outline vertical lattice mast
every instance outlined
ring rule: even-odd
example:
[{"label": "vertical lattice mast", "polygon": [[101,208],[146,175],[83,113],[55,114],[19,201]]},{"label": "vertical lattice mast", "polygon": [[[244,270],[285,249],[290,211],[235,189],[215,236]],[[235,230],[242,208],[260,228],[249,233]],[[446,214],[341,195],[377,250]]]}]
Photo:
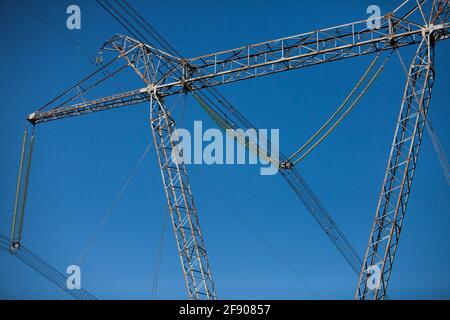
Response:
[{"label": "vertical lattice mast", "polygon": [[357,299],[385,299],[387,288],[402,227],[413,178],[417,163],[427,113],[430,101],[434,77],[433,63],[434,41],[431,31],[427,30],[411,64],[392,147],[376,213],[355,297]]},{"label": "vertical lattice mast", "polygon": [[197,214],[188,178],[185,164],[177,162],[174,151],[175,145],[173,138],[175,127],[175,122],[169,115],[163,100],[155,95],[152,94],[150,116],[150,120],[153,137],[157,152],[167,202],[171,217],[181,263],[186,284],[189,293],[189,297],[193,299],[216,299],[215,290],[201,233]]}]

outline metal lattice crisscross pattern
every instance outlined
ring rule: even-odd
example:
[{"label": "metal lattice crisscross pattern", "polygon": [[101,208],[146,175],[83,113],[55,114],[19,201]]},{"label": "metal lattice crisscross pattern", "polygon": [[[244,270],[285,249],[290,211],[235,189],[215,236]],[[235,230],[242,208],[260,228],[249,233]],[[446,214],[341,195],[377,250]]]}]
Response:
[{"label": "metal lattice crisscross pattern", "polygon": [[[423,40],[411,65],[395,136],[389,159],[385,177],[365,259],[356,298],[363,299],[384,299],[386,293],[389,280],[407,205],[420,147],[434,80],[433,67],[433,48],[431,36],[427,35]],[[379,271],[379,278],[373,279],[373,272],[375,266]],[[369,281],[375,281],[373,287]]]},{"label": "metal lattice crisscross pattern", "polygon": [[156,148],[163,181],[164,188],[175,234],[178,249],[187,287],[189,291],[189,297],[197,299],[215,299],[216,296],[205,248],[201,233],[196,210],[190,187],[185,165],[176,161],[173,137],[175,127],[175,123],[172,118],[168,116],[166,108],[162,100],[156,97],[151,102],[151,125],[154,141]]},{"label": "metal lattice crisscross pattern", "polygon": [[[386,51],[398,50],[404,46],[419,45],[410,68],[394,139],[365,257],[362,266],[358,256],[331,217],[294,167],[280,165],[281,174],[353,268],[361,271],[355,299],[385,299],[416,166],[434,81],[433,56],[435,43],[450,37],[450,25],[448,21],[450,12],[448,0],[410,0],[402,3],[398,8],[380,18],[380,28],[370,28],[366,21],[360,21],[233,49],[209,54],[190,59],[183,59],[157,49],[140,40],[118,34],[104,44],[103,50],[119,54],[113,61],[125,61],[145,83],[145,87],[97,99],[73,104],[73,98],[61,103],[54,100],[29,116],[27,120],[34,125],[44,122],[141,103],[150,100],[152,131],[156,147],[167,200],[172,220],[184,275],[190,298],[216,299],[215,290],[191,192],[185,166],[175,162],[173,157],[174,145],[172,136],[176,126],[165,105],[168,96],[285,71]],[[222,98],[218,98],[217,109],[207,111],[226,127],[235,128],[234,122],[248,124],[234,109],[222,104]],[[380,270],[380,285],[373,287],[373,277],[374,265]],[[25,201],[26,192],[17,193],[16,206]],[[13,232],[21,223],[20,215],[18,224],[14,223]],[[95,82],[92,87],[110,77]],[[44,111],[50,104],[57,105]],[[18,192],[22,183],[19,178]]]}]

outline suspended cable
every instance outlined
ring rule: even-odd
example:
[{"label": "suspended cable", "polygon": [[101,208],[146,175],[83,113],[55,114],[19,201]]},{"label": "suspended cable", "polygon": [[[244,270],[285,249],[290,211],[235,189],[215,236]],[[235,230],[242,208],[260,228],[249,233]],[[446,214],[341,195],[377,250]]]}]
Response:
[{"label": "suspended cable", "polygon": [[80,266],[85,258],[92,247],[94,242],[98,235],[101,230],[108,220],[117,204],[122,197],[129,185],[132,180],[135,176],[138,170],[142,164],[148,153],[151,148],[153,141],[149,143],[149,144],[144,152],[133,169],[119,192],[108,209],[106,213],[103,217],[101,221],[92,235],[89,240],[77,263]]},{"label": "suspended cable", "polygon": [[[126,0],[121,1],[130,9],[125,11],[145,30],[150,37],[152,37],[161,48],[163,50],[173,55],[177,56],[181,58],[182,56],[176,49],[143,18]],[[253,128],[254,126],[244,117],[240,114],[238,110],[234,108],[230,102],[214,87],[205,87],[206,91],[210,93],[219,103],[225,107],[234,114],[235,118],[239,120],[241,124],[237,127],[244,128]],[[202,91],[197,94],[204,99],[206,98]],[[149,41],[144,37],[148,44],[154,47],[157,47]],[[123,8],[119,0],[115,1]],[[175,71],[179,73],[179,69]]]},{"label": "suspended cable", "polygon": [[[67,34],[64,29],[60,29],[58,24],[56,24],[41,11],[37,8],[32,5],[29,1],[25,0],[24,3],[30,8],[32,12],[60,37],[78,51],[81,51],[88,61],[93,65],[98,66],[99,64],[96,59],[91,58],[95,56],[91,51],[87,49],[74,38]],[[71,87],[61,94],[40,108],[39,111],[43,109],[52,103],[56,101],[68,93],[72,90],[76,88],[81,87],[81,83],[86,81],[93,76],[98,72],[100,72],[106,77],[110,77],[111,73],[107,68],[117,61],[122,57],[119,55],[105,65],[102,64],[102,67],[95,72],[90,75]],[[111,78],[116,88],[120,91],[122,86],[123,86],[117,78]],[[148,119],[148,115],[145,109],[138,109],[142,112],[146,119]],[[84,94],[86,92],[82,90],[75,98]],[[67,101],[62,104],[65,104],[69,101]]]},{"label": "suspended cable", "polygon": [[83,83],[91,78],[95,75],[102,71],[104,69],[111,65],[119,59],[120,59],[120,56],[118,56],[94,72],[84,78],[68,89],[47,103],[38,109],[38,111],[40,111],[59,99],[64,96],[72,90],[77,88],[78,87]]},{"label": "suspended cable", "polygon": [[[131,23],[130,23],[128,19],[121,14],[119,10],[114,7],[111,3],[106,0],[96,0],[97,3],[104,9],[123,27],[137,40],[144,45],[146,44],[151,45],[151,44],[145,36]],[[159,72],[164,78],[163,71],[158,68],[157,73]]]},{"label": "suspended cable", "polygon": [[338,250],[350,265],[358,276],[363,262],[348,240],[340,230],[338,226],[320,202],[316,195],[312,191],[306,182],[294,167],[288,170],[281,170],[280,172],[316,221],[322,229],[327,235]]},{"label": "suspended cable", "polygon": [[322,297],[302,275],[286,260],[260,232],[229,200],[226,197],[203,173],[194,166],[192,168],[195,173],[199,176],[204,183],[216,196],[230,211],[232,213],[238,218],[240,222],[244,224],[247,229],[260,241],[261,241],[266,248],[282,265],[286,267],[288,271],[298,279],[309,292],[320,299],[324,299]]},{"label": "suspended cable", "polygon": [[[106,77],[102,78],[86,88],[79,91],[78,93],[62,103],[59,107],[62,107],[66,105],[70,102],[82,96],[88,92],[89,91],[96,87],[103,82],[106,81],[119,73],[128,67],[127,65],[124,65],[119,68],[111,73],[111,71]],[[78,87],[82,88],[79,85]]]},{"label": "suspended cable", "polygon": [[450,172],[449,163],[445,153],[436,133],[433,128],[430,121],[429,117],[427,117],[426,122],[426,127],[428,132],[430,136],[435,150],[439,160],[445,177],[448,184],[450,185],[450,175],[449,170]]},{"label": "suspended cable", "polygon": [[[103,0],[103,1],[106,5],[103,4],[101,0],[96,0],[97,3],[105,10],[123,27],[132,35],[137,39],[139,40],[139,38],[135,32],[130,29],[130,25],[125,18],[121,15],[119,11],[112,6],[107,0]],[[112,9],[115,13],[115,14],[111,11]]]},{"label": "suspended cable", "polygon": [[151,299],[154,300],[156,299],[156,295],[159,283],[159,278],[162,260],[164,249],[165,242],[165,238],[168,222],[169,213],[168,210],[164,213],[164,219],[161,234],[160,236],[160,240],[157,253],[156,264],[153,280],[152,289],[152,294]]},{"label": "suspended cable", "polygon": [[232,134],[232,138],[236,139],[237,142],[254,154],[262,159],[268,163],[272,163],[279,167],[279,160],[273,158],[267,154],[267,150],[261,150],[259,144],[244,133],[243,130],[235,130],[236,126],[224,117],[220,115],[201,97],[195,91],[191,91],[191,92],[199,104],[210,117],[210,118],[226,132],[226,134]]},{"label": "suspended cable", "polygon": [[[116,3],[135,21],[154,39],[160,44],[163,50],[165,50],[174,55],[181,56],[152,26],[127,2],[125,1],[121,1],[126,4],[126,8],[117,0]],[[254,128],[218,91],[213,88],[208,87],[207,91],[211,93],[218,101],[230,111],[233,112],[234,116],[239,120],[241,125],[237,125],[234,127],[243,128],[243,127]],[[122,25],[127,24],[127,30],[133,34],[139,41],[143,42],[142,39],[146,41],[150,45],[155,46],[140,32],[116,9],[106,0],[103,1],[108,4],[108,5],[118,16],[117,18],[110,10],[106,10],[118,21],[123,20]],[[262,157],[265,161],[274,162],[278,166],[278,162],[266,156],[267,152],[263,153],[259,152],[258,146],[252,141],[248,141],[241,133],[237,138],[237,140],[252,152]],[[195,97],[197,99],[209,99],[201,92],[197,92]],[[214,111],[208,110],[210,116]],[[223,126],[225,124],[219,122],[218,124]],[[217,123],[218,118],[216,115],[215,119]],[[140,38],[136,36],[137,34],[141,37]],[[179,73],[179,69],[175,71]],[[229,127],[226,129],[230,129],[233,127]],[[135,32],[131,31],[132,28]]]},{"label": "suspended cable", "polygon": [[366,78],[372,69],[375,65],[381,55],[382,51],[380,51],[376,56],[364,73],[363,75],[343,102],[337,109],[330,117],[322,126],[322,127],[313,134],[310,139],[307,140],[304,145],[300,147],[297,151],[292,154],[288,161],[290,161],[302,151],[331,123],[342,110]]},{"label": "suspended cable", "polygon": [[[388,55],[382,64],[370,78],[368,82],[350,105],[322,136],[313,144],[311,144],[335,119],[347,105],[364,82],[372,70],[383,51],[380,51],[365,72],[356,85],[351,91],[344,101],[323,125],[312,136],[308,141],[289,157],[288,161],[292,161],[292,166],[303,160],[307,156],[322,142],[327,138],[348,115],[352,111],[374,82],[378,77],[391,56],[392,52]],[[305,149],[308,148],[304,153],[297,157]],[[291,160],[298,157],[293,161]]]},{"label": "suspended cable", "polygon": [[[171,46],[169,42],[156,31],[128,2],[124,0],[122,2],[128,7],[128,11],[120,2],[120,1],[116,0],[120,7],[125,10],[128,15],[132,17],[133,20],[138,22],[138,23],[147,33],[151,37],[159,44],[161,48],[169,53],[179,57],[182,57],[180,53]],[[240,124],[237,126],[240,128],[254,128],[227,100],[216,88],[212,87],[207,87],[206,90],[208,92],[222,105],[232,112],[235,118],[239,120]],[[134,30],[150,45],[154,47],[157,47],[153,44],[127,20],[119,12],[119,16],[126,21],[129,26]],[[198,95],[204,99],[207,99],[203,92],[198,92]],[[174,71],[180,75],[179,69]],[[137,38],[139,41],[143,42],[142,39]],[[118,13],[118,10],[113,10],[117,13]],[[111,15],[112,13],[110,10],[109,12]],[[133,34],[136,36],[136,33]]]},{"label": "suspended cable", "polygon": [[[138,170],[147,156],[153,144],[153,140],[152,140],[142,155],[129,175],[127,179],[119,192],[116,196],[111,205],[104,216],[94,232],[91,236],[88,242],[77,263],[79,267],[86,257],[88,253],[91,249],[98,235],[110,217],[115,207],[122,197],[131,182],[135,176]],[[179,95],[170,109],[168,113],[171,113],[180,98]],[[154,288],[155,292],[156,292],[157,283]],[[158,273],[159,276],[159,270]]]},{"label": "suspended cable", "polygon": [[187,97],[187,93],[185,93],[184,95],[183,108],[182,106],[181,111],[179,125],[181,127],[183,127],[184,119],[186,108]]},{"label": "suspended cable", "polygon": [[89,300],[94,300],[95,298],[83,289],[71,290],[67,288],[67,278],[63,275],[50,266],[41,259],[29,252],[23,251],[21,247],[14,255],[20,260],[36,271],[63,290],[78,299]]},{"label": "suspended cable", "polygon": [[[176,56],[181,57],[181,55],[167,42],[150,26],[134,8],[125,1],[121,1],[115,0],[115,1],[123,11],[127,14],[142,28],[152,37],[155,39],[163,51]],[[147,41],[149,45],[151,45],[142,33],[139,34]]]},{"label": "suspended cable", "polygon": [[62,289],[66,292],[78,299],[85,299],[92,300],[96,298],[85,290],[81,289],[71,290],[67,288],[67,277],[58,271],[50,265],[36,255],[31,251],[21,244],[19,248],[12,250],[6,236],[0,234],[0,247],[14,256],[31,268]]}]

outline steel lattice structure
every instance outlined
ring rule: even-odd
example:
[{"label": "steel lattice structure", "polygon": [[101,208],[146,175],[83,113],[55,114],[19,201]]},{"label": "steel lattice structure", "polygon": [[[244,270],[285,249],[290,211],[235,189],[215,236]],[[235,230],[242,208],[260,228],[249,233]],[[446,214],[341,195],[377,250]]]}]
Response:
[{"label": "steel lattice structure", "polygon": [[177,162],[173,152],[176,144],[173,140],[173,133],[175,129],[175,122],[170,116],[163,100],[157,96],[153,95],[151,101],[150,121],[154,140],[158,156],[164,188],[171,216],[180,258],[186,284],[189,291],[189,296],[198,299],[203,298],[212,299],[216,298],[215,290],[201,233],[197,214],[188,178],[185,164]]},{"label": "steel lattice structure", "polygon": [[[400,7],[380,18],[380,28],[370,28],[366,20],[210,54],[190,59],[184,59],[165,52],[130,36],[117,35],[103,45],[102,50],[119,55],[110,62],[125,61],[124,67],[132,68],[145,84],[142,88],[74,104],[72,99],[32,113],[27,119],[33,126],[50,121],[147,102],[150,102],[150,122],[168,205],[189,297],[196,299],[216,299],[216,294],[203,239],[185,165],[177,163],[172,157],[174,150],[173,133],[176,127],[165,102],[168,97],[189,92],[194,93],[206,88],[330,62],[399,49],[408,46],[418,46],[417,52],[411,64],[398,122],[366,255],[363,262],[291,162],[283,154],[278,164],[281,174],[346,259],[359,275],[358,288],[354,298],[361,299],[385,299],[416,166],[434,80],[434,49],[436,42],[448,39],[450,31],[449,14],[449,1],[422,0],[418,1],[405,1]],[[28,174],[20,172],[11,240],[12,248],[20,247]],[[208,111],[225,128],[248,128],[252,125],[235,110],[217,104]],[[26,131],[21,161],[26,162],[24,172],[28,172],[31,155],[33,137]],[[379,285],[373,286],[373,274],[377,267],[380,271],[381,276]],[[207,107],[208,101],[200,100]]]}]

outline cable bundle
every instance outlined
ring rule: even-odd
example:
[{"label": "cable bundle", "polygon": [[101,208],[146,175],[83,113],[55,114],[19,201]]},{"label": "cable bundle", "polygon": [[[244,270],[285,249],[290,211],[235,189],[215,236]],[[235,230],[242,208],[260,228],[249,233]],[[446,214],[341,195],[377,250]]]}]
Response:
[{"label": "cable bundle", "polygon": [[46,262],[40,258],[28,249],[22,245],[18,248],[14,250],[10,250],[10,244],[7,237],[0,235],[0,248],[10,253],[21,261],[28,266],[39,273],[47,279],[66,292],[71,295],[75,298],[79,300],[97,300],[94,296],[85,290],[83,289],[77,289],[71,290],[67,288],[67,277],[63,274],[58,271]]}]

